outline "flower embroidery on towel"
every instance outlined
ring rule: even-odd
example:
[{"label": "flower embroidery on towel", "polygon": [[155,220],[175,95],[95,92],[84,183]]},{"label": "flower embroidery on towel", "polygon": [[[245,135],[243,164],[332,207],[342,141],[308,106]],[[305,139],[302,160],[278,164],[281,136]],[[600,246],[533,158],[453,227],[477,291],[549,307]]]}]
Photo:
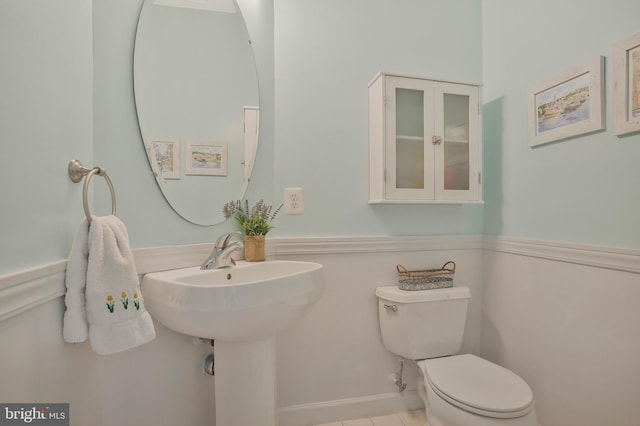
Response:
[{"label": "flower embroidery on towel", "polygon": [[[107,308],[110,313],[114,313],[115,307],[115,299],[110,293],[106,298],[107,302],[106,303]],[[142,295],[141,295],[134,291],[133,296],[133,302],[136,310],[140,310],[140,306],[143,301]],[[120,300],[124,309],[124,310],[128,310],[129,303],[129,299],[126,292],[122,291]]]},{"label": "flower embroidery on towel", "polygon": [[121,297],[121,301],[124,308],[126,311],[128,308],[128,306],[129,300],[127,296],[126,292],[122,292]]},{"label": "flower embroidery on towel", "polygon": [[115,303],[112,295],[108,295],[106,305],[110,313],[113,313],[114,311],[114,303]]}]

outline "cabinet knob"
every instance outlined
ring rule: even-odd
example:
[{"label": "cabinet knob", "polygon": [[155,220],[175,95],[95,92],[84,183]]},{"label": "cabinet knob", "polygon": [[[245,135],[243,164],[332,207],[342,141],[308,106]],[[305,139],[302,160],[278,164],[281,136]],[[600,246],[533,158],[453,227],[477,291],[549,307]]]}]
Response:
[{"label": "cabinet knob", "polygon": [[437,145],[441,144],[442,142],[442,138],[441,136],[433,135],[432,138],[432,144]]}]

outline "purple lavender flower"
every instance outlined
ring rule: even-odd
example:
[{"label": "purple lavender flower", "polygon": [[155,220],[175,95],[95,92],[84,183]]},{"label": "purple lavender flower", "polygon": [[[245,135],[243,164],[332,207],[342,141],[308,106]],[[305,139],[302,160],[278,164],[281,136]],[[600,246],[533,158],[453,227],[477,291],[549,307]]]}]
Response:
[{"label": "purple lavender flower", "polygon": [[234,216],[239,223],[246,235],[264,235],[274,227],[270,224],[282,207],[282,204],[272,214],[272,206],[265,203],[261,198],[250,210],[248,200],[244,200],[244,208],[242,207],[243,203],[239,200],[229,202],[224,205],[223,210],[225,218]]}]

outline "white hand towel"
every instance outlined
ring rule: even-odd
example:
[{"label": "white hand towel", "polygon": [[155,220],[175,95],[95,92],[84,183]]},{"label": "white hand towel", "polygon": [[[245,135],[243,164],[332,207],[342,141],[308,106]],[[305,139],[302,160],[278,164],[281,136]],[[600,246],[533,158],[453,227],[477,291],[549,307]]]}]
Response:
[{"label": "white hand towel", "polygon": [[85,291],[87,274],[88,252],[88,234],[89,226],[87,221],[84,217],[76,233],[67,264],[65,280],[66,287],[65,300],[66,310],[64,314],[63,325],[63,337],[66,342],[73,343],[84,342],[88,337],[88,325],[86,317],[85,304]]},{"label": "white hand towel", "polygon": [[[150,316],[145,308],[125,225],[116,217],[112,215],[103,217],[92,217],[87,239],[88,255],[86,270],[86,285],[84,290],[86,319],[88,324],[88,335],[92,349],[99,354],[109,354],[127,350],[155,339],[155,330]],[[65,314],[65,327],[69,330],[76,327],[74,320],[83,315],[77,307],[77,293],[76,289],[79,285],[73,282],[73,275],[77,275],[74,264],[68,266],[68,271],[72,276],[72,295],[64,300],[70,299]],[[70,292],[69,282],[66,293]],[[70,332],[64,334],[67,341],[67,336]]]}]

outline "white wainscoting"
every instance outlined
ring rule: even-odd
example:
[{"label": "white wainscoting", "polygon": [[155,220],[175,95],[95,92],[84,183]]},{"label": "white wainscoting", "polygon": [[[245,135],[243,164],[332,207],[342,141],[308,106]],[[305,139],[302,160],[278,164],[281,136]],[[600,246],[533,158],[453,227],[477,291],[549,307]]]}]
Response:
[{"label": "white wainscoting", "polygon": [[638,425],[640,410],[637,403],[640,399],[640,342],[638,338],[640,319],[640,283],[638,251],[500,239],[488,240],[483,255],[483,264],[481,355],[515,372],[528,382],[534,393],[539,423],[545,425],[574,425],[587,426],[614,425]]},{"label": "white wainscoting", "polygon": [[[495,260],[494,254],[505,254],[519,258],[552,262],[539,264],[541,268],[564,264],[582,265],[595,268],[605,275],[607,270],[636,274],[640,273],[640,250],[477,235],[448,235],[450,236],[376,237],[273,238],[267,240],[267,256],[271,258],[292,258],[325,263],[328,283],[323,298],[306,318],[278,336],[280,421],[283,426],[297,426],[301,424],[373,415],[404,409],[417,408],[421,403],[415,392],[416,369],[410,366],[404,369],[410,387],[402,394],[398,394],[386,376],[397,368],[395,358],[384,350],[380,341],[373,293],[376,285],[393,284],[395,261],[410,262],[407,266],[432,265],[449,258],[455,258],[460,267],[456,274],[457,283],[471,286],[473,296],[463,349],[473,352],[479,347],[481,318],[486,319],[480,311],[494,307],[500,296],[494,295],[496,286],[506,283],[483,283],[483,279],[499,278],[501,272],[493,266],[489,276],[483,270],[487,259]],[[0,322],[64,295],[65,259],[51,264],[0,276]],[[199,265],[213,249],[211,244],[190,245],[134,249],[134,256],[139,274],[155,271]],[[509,357],[504,348],[511,348],[509,341],[498,341],[492,348],[491,337],[483,334],[482,349],[491,358],[512,367],[529,379],[526,366]],[[539,387],[550,385],[531,378],[532,385]],[[328,334],[342,328],[342,334],[335,337]],[[483,287],[490,289],[483,303]],[[538,406],[544,415],[545,403]]]}]

